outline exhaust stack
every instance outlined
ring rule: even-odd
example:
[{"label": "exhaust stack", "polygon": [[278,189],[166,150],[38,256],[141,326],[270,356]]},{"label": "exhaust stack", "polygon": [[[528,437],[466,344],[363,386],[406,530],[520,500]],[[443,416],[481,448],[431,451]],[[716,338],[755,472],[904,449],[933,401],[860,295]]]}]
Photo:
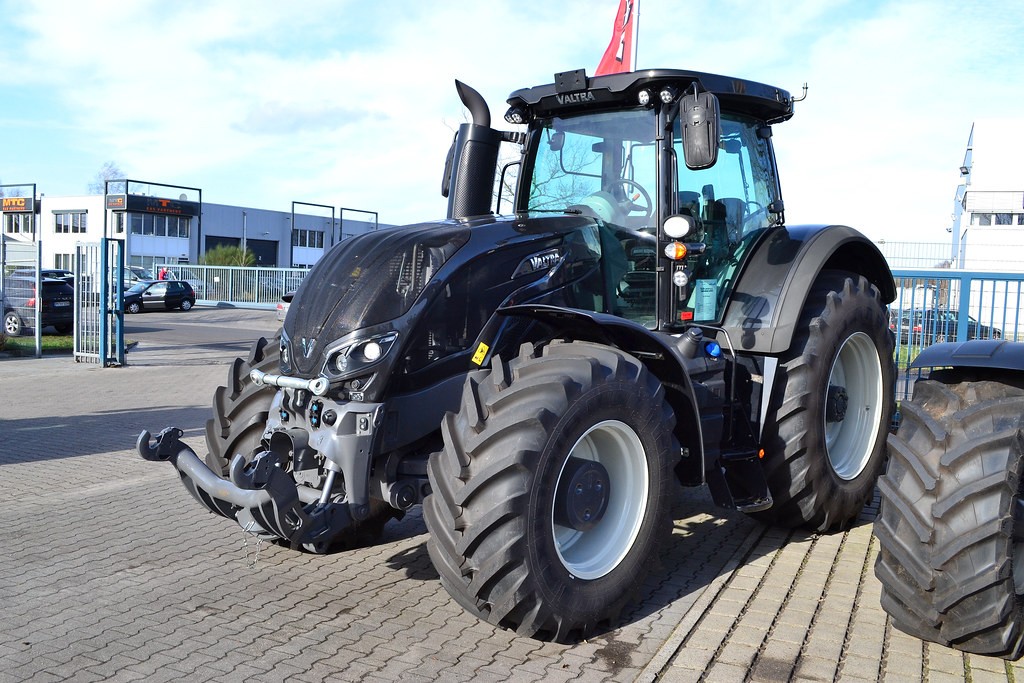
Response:
[{"label": "exhaust stack", "polygon": [[447,157],[441,195],[448,198],[447,218],[459,218],[491,213],[495,173],[497,168],[497,160],[502,134],[490,127],[490,113],[484,98],[473,88],[457,80],[456,88],[463,103],[471,113],[474,122],[460,125]]}]

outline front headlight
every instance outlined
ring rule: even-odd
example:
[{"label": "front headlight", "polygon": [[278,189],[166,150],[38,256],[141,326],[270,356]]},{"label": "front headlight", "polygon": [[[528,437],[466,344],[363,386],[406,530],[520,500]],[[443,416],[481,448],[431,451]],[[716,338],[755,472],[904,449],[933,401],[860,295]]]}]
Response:
[{"label": "front headlight", "polygon": [[346,375],[371,366],[384,358],[395,344],[399,336],[397,332],[391,332],[351,343],[330,353],[328,357],[326,370],[332,375]]}]

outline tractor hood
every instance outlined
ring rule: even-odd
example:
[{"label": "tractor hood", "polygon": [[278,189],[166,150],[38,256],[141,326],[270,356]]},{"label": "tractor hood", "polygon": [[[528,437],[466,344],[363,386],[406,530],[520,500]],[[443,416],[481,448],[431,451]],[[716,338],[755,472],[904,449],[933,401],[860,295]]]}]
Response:
[{"label": "tractor hood", "polygon": [[324,366],[326,349],[333,342],[356,330],[373,326],[398,318],[407,313],[432,277],[470,238],[470,228],[463,224],[447,223],[429,223],[377,231],[357,236],[341,242],[324,255],[303,281],[292,302],[284,324],[284,335],[290,345],[291,370],[301,376],[316,376]]}]

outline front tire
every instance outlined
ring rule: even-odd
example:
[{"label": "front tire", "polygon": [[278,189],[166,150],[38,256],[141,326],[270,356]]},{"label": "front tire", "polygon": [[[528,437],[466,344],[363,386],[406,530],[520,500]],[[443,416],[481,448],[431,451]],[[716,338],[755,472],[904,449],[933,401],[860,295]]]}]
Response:
[{"label": "front tire", "polygon": [[822,532],[846,526],[855,519],[872,494],[885,457],[885,440],[893,409],[894,366],[892,361],[894,344],[878,289],[863,277],[840,271],[823,271],[808,296],[789,352],[780,361],[763,429],[765,473],[773,500],[773,508],[753,515],[765,522]]},{"label": "front tire", "polygon": [[467,379],[460,413],[447,415],[442,424],[445,450],[431,456],[428,471],[433,493],[424,502],[424,516],[429,532],[428,551],[446,589],[466,610],[493,624],[538,639],[573,642],[610,623],[638,589],[668,536],[672,470],[680,450],[672,432],[675,419],[660,383],[638,360],[616,349],[589,343],[555,343],[545,346],[542,356],[528,344],[510,364],[495,358],[492,370],[472,373]]},{"label": "front tire", "polygon": [[265,430],[271,404],[276,394],[275,387],[255,384],[249,376],[253,368],[265,373],[279,373],[280,349],[277,336],[271,340],[260,338],[253,345],[247,359],[236,358],[229,368],[226,385],[220,386],[215,390],[213,400],[213,418],[207,421],[205,434],[208,451],[207,465],[222,476],[226,476],[229,462],[237,452],[249,458],[259,451],[262,435]]},{"label": "front tire", "polygon": [[873,530],[881,545],[874,572],[882,584],[881,603],[897,628],[914,636],[968,652],[1017,660],[1024,651],[1024,515],[1022,492],[1024,465],[1024,384],[1011,385],[996,381],[963,381],[954,372],[940,371],[915,384],[913,399],[901,403],[902,422],[897,433],[889,439],[890,459],[886,474],[878,481],[882,505]]},{"label": "front tire", "polygon": [[141,306],[138,302],[133,302],[126,305],[126,310],[128,313],[135,314],[139,313],[141,310]]}]

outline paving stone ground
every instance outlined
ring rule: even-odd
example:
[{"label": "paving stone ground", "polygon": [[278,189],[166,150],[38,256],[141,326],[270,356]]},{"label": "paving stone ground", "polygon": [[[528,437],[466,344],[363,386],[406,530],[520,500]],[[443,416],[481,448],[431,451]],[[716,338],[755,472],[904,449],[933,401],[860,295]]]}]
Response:
[{"label": "paving stone ground", "polygon": [[228,357],[214,351],[182,364],[165,348],[159,357],[136,356],[137,364],[111,370],[77,364],[67,358],[0,359],[0,659],[0,682],[99,681],[298,681],[832,681],[1024,681],[1024,667],[923,643],[894,629],[879,605],[879,585],[871,570],[878,547],[870,532],[876,500],[849,532],[820,536],[763,527],[741,514],[715,509],[704,489],[679,489],[672,540],[634,607],[611,632],[573,646],[536,642],[490,626],[466,614],[442,589],[425,550],[426,530],[418,511],[389,526],[378,545],[334,555],[315,556],[257,542],[233,523],[205,512],[187,494],[169,465],[141,461],[133,448],[138,432],[179,425],[193,449],[205,454],[202,435],[213,390],[225,378]]}]

